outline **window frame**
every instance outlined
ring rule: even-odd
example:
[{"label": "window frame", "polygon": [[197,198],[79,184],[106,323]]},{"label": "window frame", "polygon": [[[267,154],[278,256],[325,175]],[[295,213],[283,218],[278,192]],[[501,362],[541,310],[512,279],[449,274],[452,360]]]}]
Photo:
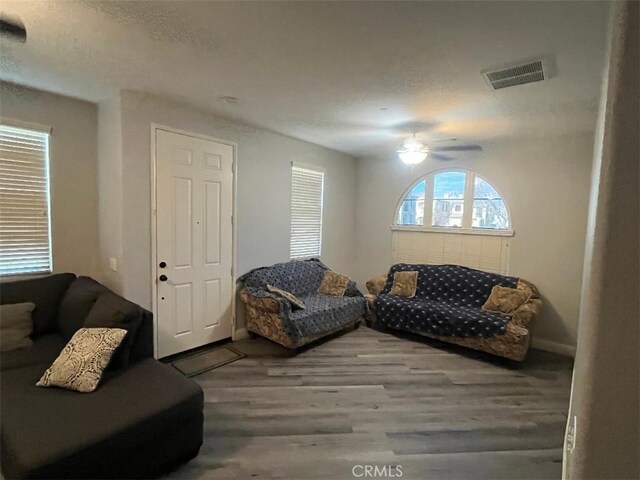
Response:
[{"label": "window frame", "polygon": [[36,123],[22,121],[11,118],[0,116],[0,126],[25,130],[44,135],[46,139],[44,154],[44,177],[46,188],[45,194],[47,214],[47,233],[48,263],[47,268],[15,272],[0,273],[0,278],[4,281],[14,278],[27,277],[37,277],[50,274],[54,271],[52,225],[51,179],[51,141],[52,127]]},{"label": "window frame", "polygon": [[[325,183],[326,169],[317,166],[296,162],[291,162],[290,171],[290,215],[289,256],[290,260],[303,260],[313,258],[319,258],[322,253],[324,217],[325,197],[326,181]],[[294,235],[293,212],[294,205],[293,186],[293,177],[295,168],[307,170],[320,174],[322,179],[321,187],[319,224],[317,249],[317,253],[293,256]]]},{"label": "window frame", "polygon": [[[481,175],[474,171],[460,168],[443,168],[428,172],[417,179],[403,192],[395,207],[393,219],[391,226],[391,231],[416,231],[442,233],[499,236],[514,236],[513,221],[509,204],[498,188]],[[463,201],[463,215],[461,227],[455,227],[433,226],[434,179],[436,175],[444,172],[460,172],[465,173],[465,187]],[[480,178],[493,188],[500,196],[507,210],[509,229],[497,229],[472,226],[473,209],[476,178]],[[422,181],[425,181],[425,204],[423,225],[404,225],[398,223],[400,209],[407,195]]]}]

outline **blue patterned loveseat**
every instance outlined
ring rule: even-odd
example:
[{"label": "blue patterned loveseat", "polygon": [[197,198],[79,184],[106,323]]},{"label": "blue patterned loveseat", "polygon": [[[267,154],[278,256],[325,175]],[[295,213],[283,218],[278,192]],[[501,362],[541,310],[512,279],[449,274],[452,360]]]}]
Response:
[{"label": "blue patterned loveseat", "polygon": [[[482,271],[455,265],[423,265],[397,264],[392,266],[388,274],[371,280],[366,284],[369,291],[368,299],[375,327],[406,331],[479,350],[521,362],[524,358],[530,345],[532,323],[541,304],[537,290],[532,284],[521,279]],[[509,314],[481,309],[495,286],[507,287],[527,291],[528,299]],[[413,299],[391,293],[395,272],[418,271],[417,287]]]},{"label": "blue patterned loveseat", "polygon": [[[317,259],[301,261],[295,260],[253,270],[242,276],[239,281],[245,283],[239,298],[246,304],[247,330],[267,338],[288,348],[295,349],[317,339],[359,323],[366,312],[366,300],[353,281],[349,281],[343,297],[318,294],[318,290],[325,274],[329,269]],[[269,291],[268,285],[284,290],[298,297],[305,304],[305,309],[294,309],[288,300]]]}]

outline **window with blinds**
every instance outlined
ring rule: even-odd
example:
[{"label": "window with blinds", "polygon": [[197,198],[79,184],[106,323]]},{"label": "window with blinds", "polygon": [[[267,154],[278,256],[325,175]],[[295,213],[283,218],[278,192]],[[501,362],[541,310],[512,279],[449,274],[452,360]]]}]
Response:
[{"label": "window with blinds", "polygon": [[290,255],[291,259],[300,259],[320,256],[321,252],[324,172],[313,168],[292,164],[291,210],[291,222]]},{"label": "window with blinds", "polygon": [[0,125],[0,275],[16,275],[29,273],[51,272],[50,216],[48,170],[48,133],[5,125]]}]

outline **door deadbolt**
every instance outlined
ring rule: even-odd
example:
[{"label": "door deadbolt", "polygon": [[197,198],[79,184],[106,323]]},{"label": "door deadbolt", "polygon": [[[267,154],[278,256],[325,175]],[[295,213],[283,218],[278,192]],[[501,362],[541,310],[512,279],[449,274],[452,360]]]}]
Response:
[{"label": "door deadbolt", "polygon": [[163,261],[159,263],[159,267],[161,268],[165,268],[167,264],[165,264],[167,263]]}]

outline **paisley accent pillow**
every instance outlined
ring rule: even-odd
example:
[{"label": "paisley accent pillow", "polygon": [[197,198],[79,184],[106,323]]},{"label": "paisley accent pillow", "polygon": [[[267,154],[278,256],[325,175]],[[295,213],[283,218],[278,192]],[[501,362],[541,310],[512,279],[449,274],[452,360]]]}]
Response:
[{"label": "paisley accent pillow", "polygon": [[415,297],[417,288],[418,271],[400,271],[394,273],[393,285],[389,293],[396,295],[411,298]]},{"label": "paisley accent pillow", "polygon": [[281,297],[289,301],[292,306],[292,310],[299,309],[304,309],[306,308],[303,302],[299,299],[295,295],[291,293],[271,285],[267,283],[267,290],[272,293]]},{"label": "paisley accent pillow", "polygon": [[97,388],[104,370],[109,363],[114,352],[127,334],[127,330],[118,328],[81,328],[73,336],[53,363],[44,373],[36,385],[43,387],[59,387],[85,393],[92,392]]},{"label": "paisley accent pillow", "polygon": [[342,297],[345,292],[349,281],[349,277],[337,273],[329,270],[327,270],[324,274],[323,278],[318,290],[318,293],[326,295]]},{"label": "paisley accent pillow", "polygon": [[492,289],[489,297],[482,307],[483,310],[494,311],[505,313],[510,313],[517,309],[529,299],[531,295],[530,291],[514,288],[503,287],[496,284]]}]

